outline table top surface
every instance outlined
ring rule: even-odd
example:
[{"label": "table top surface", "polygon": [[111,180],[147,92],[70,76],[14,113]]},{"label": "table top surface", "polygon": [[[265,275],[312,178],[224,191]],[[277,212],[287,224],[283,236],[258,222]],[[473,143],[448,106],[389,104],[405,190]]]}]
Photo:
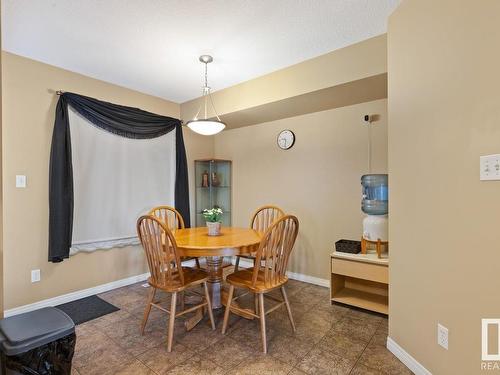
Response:
[{"label": "table top surface", "polygon": [[186,250],[211,250],[230,249],[251,248],[257,246],[260,242],[263,234],[250,228],[226,227],[222,227],[220,236],[209,236],[208,233],[207,227],[196,227],[192,228],[178,229],[173,232],[178,248]]}]

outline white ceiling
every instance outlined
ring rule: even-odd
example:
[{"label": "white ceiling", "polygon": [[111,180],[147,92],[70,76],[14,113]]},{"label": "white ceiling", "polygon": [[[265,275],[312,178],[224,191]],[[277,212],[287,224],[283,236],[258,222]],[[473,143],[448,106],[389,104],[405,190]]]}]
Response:
[{"label": "white ceiling", "polygon": [[177,102],[183,102],[201,95],[203,65],[197,61],[200,54],[208,53],[214,55],[214,63],[209,66],[209,83],[215,91],[311,58],[383,33],[386,29],[387,17],[401,0],[2,0],[2,28],[3,48],[7,51],[99,79]]}]

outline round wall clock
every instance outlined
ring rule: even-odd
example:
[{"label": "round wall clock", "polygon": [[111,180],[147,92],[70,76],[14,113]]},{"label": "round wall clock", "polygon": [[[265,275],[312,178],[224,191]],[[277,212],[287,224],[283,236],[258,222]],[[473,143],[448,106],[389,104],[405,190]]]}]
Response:
[{"label": "round wall clock", "polygon": [[283,130],[278,134],[277,139],[277,143],[278,147],[284,150],[288,150],[289,149],[294,145],[295,141],[295,134],[290,130]]}]

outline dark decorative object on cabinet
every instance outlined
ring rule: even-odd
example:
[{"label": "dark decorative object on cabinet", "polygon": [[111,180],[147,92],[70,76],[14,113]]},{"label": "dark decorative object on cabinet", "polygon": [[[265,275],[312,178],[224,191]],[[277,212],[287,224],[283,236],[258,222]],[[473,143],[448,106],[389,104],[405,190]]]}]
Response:
[{"label": "dark decorative object on cabinet", "polygon": [[338,252],[357,254],[361,252],[361,242],[352,240],[341,239],[335,243],[335,250]]}]

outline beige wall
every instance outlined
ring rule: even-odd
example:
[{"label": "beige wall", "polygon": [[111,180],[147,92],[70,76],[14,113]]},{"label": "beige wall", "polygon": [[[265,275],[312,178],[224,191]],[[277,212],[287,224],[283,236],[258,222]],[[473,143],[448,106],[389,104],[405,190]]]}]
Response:
[{"label": "beige wall", "polygon": [[[50,145],[57,97],[53,91],[59,89],[76,92],[121,104],[135,106],[153,112],[179,118],[180,105],[160,99],[7,53],[3,53],[2,79],[3,83],[3,149],[4,239],[5,308],[8,309],[66,293],[91,287],[146,272],[146,267],[140,247],[133,247],[101,251],[90,254],[79,254],[59,264],[47,262],[48,212],[48,170]],[[211,156],[213,152],[213,140],[185,130],[185,140],[190,168],[194,158]],[[15,174],[27,174],[27,189],[15,189]],[[30,279],[31,269],[41,269],[42,282],[31,284]]]},{"label": "beige wall", "polygon": [[[481,318],[500,318],[500,244],[499,216],[500,208],[500,181],[486,182],[479,181],[479,156],[500,153],[500,2],[496,0],[405,0],[390,18],[388,36],[390,219],[391,264],[390,269],[390,337],[434,374],[481,374]],[[437,346],[437,322],[449,328],[449,351]]]},{"label": "beige wall", "polygon": [[[300,231],[289,269],[294,272],[329,280],[329,255],[333,250],[334,242],[341,238],[358,239],[361,235],[362,214],[360,208],[361,191],[360,178],[368,169],[367,128],[362,119],[365,114],[380,114],[380,121],[373,124],[373,172],[386,173],[387,159],[387,118],[386,113],[387,99],[371,102],[225,131],[215,137],[215,157],[233,159],[233,225],[248,226],[251,215],[257,207],[266,204],[275,204],[282,207],[285,211],[297,215],[300,222]],[[279,149],[276,144],[277,134],[284,129],[290,129],[296,134],[296,142],[292,149],[285,151]]]},{"label": "beige wall", "polygon": [[[232,114],[229,118],[233,120],[241,114],[237,113],[245,110],[244,116],[256,116],[260,118],[267,117],[266,121],[276,120],[275,111],[281,107],[270,106],[265,108],[266,104],[282,101],[320,90],[326,89],[371,77],[385,74],[387,70],[387,55],[386,34],[378,36],[317,57],[213,93],[214,102],[219,115]],[[181,115],[184,120],[190,119],[195,115],[200,104],[199,98],[181,104]],[[366,91],[376,95],[374,88],[377,84],[367,82]],[[291,105],[306,107],[302,114],[307,113],[308,104],[307,100],[300,103],[295,102]],[[258,107],[256,114],[248,113],[249,108]],[[294,115],[297,115],[297,108],[293,108]],[[233,127],[232,123],[228,123],[228,128]],[[334,100],[335,94],[330,93]],[[308,100],[317,100],[317,98],[311,98]],[[379,99],[379,96],[371,100]]]},{"label": "beige wall", "polygon": [[254,107],[231,113],[221,114],[221,118],[227,125],[227,129],[231,129],[263,123],[332,109],[387,98],[387,74],[385,73],[319,90]]}]

